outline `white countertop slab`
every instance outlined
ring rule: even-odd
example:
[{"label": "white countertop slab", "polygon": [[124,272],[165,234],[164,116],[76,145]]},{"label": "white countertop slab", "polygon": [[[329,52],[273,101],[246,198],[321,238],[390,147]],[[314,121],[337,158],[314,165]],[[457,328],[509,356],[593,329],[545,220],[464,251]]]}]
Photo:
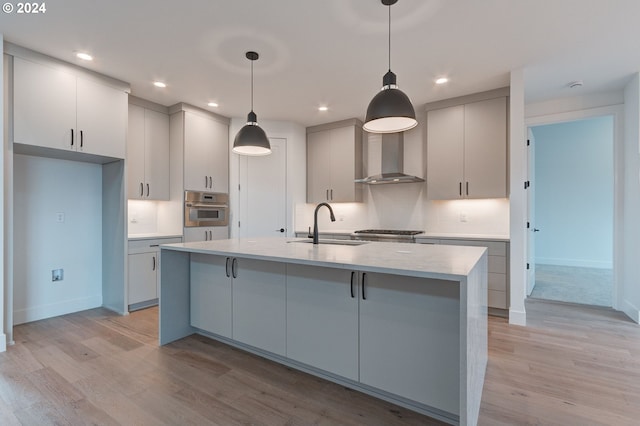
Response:
[{"label": "white countertop slab", "polygon": [[367,242],[359,246],[322,244],[316,246],[310,243],[292,242],[287,241],[307,241],[307,239],[275,238],[261,238],[259,239],[234,239],[161,245],[162,249],[217,255],[232,256],[274,261],[314,265],[345,269],[355,269],[367,272],[376,272],[419,277],[454,280],[458,281],[467,276],[485,252],[487,248],[403,243]]},{"label": "white countertop slab", "polygon": [[422,234],[416,235],[416,240],[423,239],[450,239],[471,240],[494,241],[509,242],[510,240],[509,235],[487,234],[470,234],[446,233],[428,232]]}]

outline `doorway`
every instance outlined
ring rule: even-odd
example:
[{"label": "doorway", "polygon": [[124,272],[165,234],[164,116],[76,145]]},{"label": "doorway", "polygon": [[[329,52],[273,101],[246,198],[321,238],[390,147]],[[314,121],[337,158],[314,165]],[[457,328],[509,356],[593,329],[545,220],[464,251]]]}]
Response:
[{"label": "doorway", "polygon": [[269,138],[272,154],[264,156],[241,156],[239,164],[239,180],[240,184],[239,193],[239,210],[238,235],[242,238],[253,238],[262,237],[287,236],[287,215],[286,202],[287,196],[286,173],[286,162],[287,152],[286,139],[280,138]]},{"label": "doorway", "polygon": [[614,185],[615,115],[603,115],[588,118],[537,125],[529,128],[529,260],[528,296],[532,298],[610,307],[614,306],[614,216],[615,190]]}]

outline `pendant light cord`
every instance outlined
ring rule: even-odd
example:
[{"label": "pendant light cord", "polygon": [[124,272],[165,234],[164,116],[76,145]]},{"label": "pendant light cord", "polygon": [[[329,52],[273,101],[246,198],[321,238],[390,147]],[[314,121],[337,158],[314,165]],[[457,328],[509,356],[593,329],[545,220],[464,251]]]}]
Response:
[{"label": "pendant light cord", "polygon": [[254,89],[253,84],[254,84],[253,80],[253,64],[254,60],[251,60],[251,111],[253,111],[253,97],[254,97],[253,93]]},{"label": "pendant light cord", "polygon": [[389,72],[391,69],[391,5],[389,5],[388,8],[388,48],[389,68]]}]

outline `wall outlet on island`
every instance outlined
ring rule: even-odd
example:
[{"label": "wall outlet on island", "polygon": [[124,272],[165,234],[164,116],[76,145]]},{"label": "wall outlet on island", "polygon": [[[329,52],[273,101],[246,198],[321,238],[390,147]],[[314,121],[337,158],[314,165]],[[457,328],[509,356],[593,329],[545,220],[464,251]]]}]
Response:
[{"label": "wall outlet on island", "polygon": [[460,212],[459,217],[459,221],[462,222],[466,222],[468,221],[468,217],[466,212]]},{"label": "wall outlet on island", "polygon": [[61,281],[63,280],[64,272],[64,270],[62,269],[56,269],[52,270],[52,282]]}]

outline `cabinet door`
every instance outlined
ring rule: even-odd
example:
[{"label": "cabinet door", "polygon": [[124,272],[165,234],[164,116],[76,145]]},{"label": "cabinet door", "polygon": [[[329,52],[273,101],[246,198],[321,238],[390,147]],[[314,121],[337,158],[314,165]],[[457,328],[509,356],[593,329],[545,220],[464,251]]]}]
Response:
[{"label": "cabinet door", "polygon": [[427,116],[427,197],[434,200],[443,199],[457,199],[462,198],[463,188],[464,129],[465,110],[463,105],[428,111]]},{"label": "cabinet door", "polygon": [[465,180],[468,185],[468,190],[465,194],[466,198],[507,198],[507,121],[506,98],[502,97],[468,104],[465,105],[465,122],[464,127],[465,147],[464,158]]},{"label": "cabinet door", "polygon": [[169,200],[170,179],[169,170],[169,116],[152,110],[146,109],[144,112],[145,117],[144,124],[145,143],[144,160],[145,182],[144,190],[145,192],[145,198],[156,200]]},{"label": "cabinet door", "polygon": [[76,127],[76,77],[59,70],[14,57],[14,73],[13,77],[14,93],[13,117],[14,123],[14,142],[57,149],[74,150],[78,135],[74,134],[74,142],[72,146],[72,134]]},{"label": "cabinet door", "polygon": [[228,271],[230,275],[230,267],[227,263],[227,257],[191,253],[190,261],[190,277],[191,282],[190,292],[191,304],[190,317],[191,325],[203,330],[226,337],[231,338],[232,334],[232,279],[226,275]]},{"label": "cabinet door", "polygon": [[280,355],[285,355],[286,347],[286,264],[280,263],[249,259],[237,258],[234,269],[233,290],[233,339],[246,344]]},{"label": "cabinet door", "polygon": [[363,273],[360,306],[360,382],[451,413],[459,413],[460,387],[458,378],[460,373],[460,326],[459,283],[449,281],[373,273]]},{"label": "cabinet door", "polygon": [[128,304],[131,305],[142,302],[152,300],[157,298],[157,281],[158,259],[158,253],[154,251],[146,253],[132,254],[128,255]]},{"label": "cabinet door", "polygon": [[356,194],[355,173],[356,163],[361,162],[361,158],[356,158],[356,138],[361,136],[360,131],[354,126],[333,129],[329,131],[330,137],[330,146],[329,150],[331,157],[330,162],[325,169],[323,173],[328,173],[330,178],[330,186],[329,199],[333,202],[352,202],[357,200]]},{"label": "cabinet door", "polygon": [[286,293],[287,325],[287,357],[314,367],[354,380],[358,380],[358,273],[347,270],[301,265],[290,264],[287,267],[287,289]]},{"label": "cabinet door", "polygon": [[144,108],[134,105],[129,105],[128,115],[127,138],[127,195],[129,199],[140,199],[144,197],[145,169],[145,112]]},{"label": "cabinet door", "polygon": [[228,192],[228,126],[211,119],[185,111],[184,132],[184,181],[185,189],[215,192]]},{"label": "cabinet door", "polygon": [[308,134],[307,137],[307,203],[317,203],[330,201],[329,192],[331,185],[331,174],[330,169],[332,168],[331,139],[331,134],[327,131],[321,131]]},{"label": "cabinet door", "polygon": [[126,93],[103,84],[81,78],[77,78],[77,111],[78,151],[115,158],[125,158],[126,151],[127,119],[128,106]]}]

